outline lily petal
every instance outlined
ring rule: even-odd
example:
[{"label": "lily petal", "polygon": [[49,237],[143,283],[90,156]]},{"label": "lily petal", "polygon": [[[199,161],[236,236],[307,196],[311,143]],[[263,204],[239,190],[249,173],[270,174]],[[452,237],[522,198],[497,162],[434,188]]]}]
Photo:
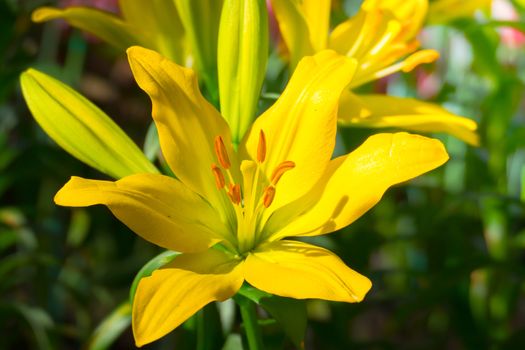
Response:
[{"label": "lily petal", "polygon": [[369,279],[346,266],[337,256],[326,249],[301,242],[285,240],[269,243],[261,246],[255,251],[249,254],[245,263],[246,280],[256,288],[276,295],[298,299],[312,298],[336,301],[351,302],[360,302],[371,287],[371,283]]},{"label": "lily petal", "polygon": [[127,24],[123,20],[111,13],[88,7],[71,7],[64,9],[60,9],[49,7],[40,7],[32,13],[32,20],[39,23],[60,18],[66,20],[70,25],[93,34],[105,41],[118,48],[124,51],[128,46],[139,44],[139,39],[134,33],[132,27]]},{"label": "lily petal", "polygon": [[[135,45],[141,45],[157,51],[172,60],[180,64],[184,65],[188,54],[188,47],[184,30],[181,19],[173,1],[159,0],[120,0],[119,3],[122,14],[125,20],[133,30],[136,35],[141,40],[132,44]],[[128,45],[125,49],[133,45]]]},{"label": "lily petal", "polygon": [[[432,62],[438,58],[439,54],[434,50],[423,50],[415,52],[420,44],[412,37],[406,37],[408,32],[404,21],[396,17],[395,12],[387,7],[383,9],[373,6],[368,10],[364,7],[353,17],[338,25],[330,35],[328,46],[340,53],[356,59],[359,63],[358,69],[349,87],[353,88],[401,70],[405,72],[410,71],[419,64]],[[403,60],[400,59],[410,54],[412,54]]]},{"label": "lily petal", "polygon": [[296,0],[272,0],[271,3],[284,41],[290,53],[290,70],[293,71],[298,62],[305,56],[311,55],[315,52],[311,38],[309,24],[302,11],[300,2]]},{"label": "lily petal", "polygon": [[330,23],[330,18],[331,0],[302,0],[300,4],[302,12],[306,20],[308,26],[311,42],[315,51],[317,52],[327,48],[327,42]]},{"label": "lily petal", "polygon": [[[222,136],[228,155],[233,156],[230,132],[228,125],[218,112],[200,93],[197,79],[193,70],[182,67],[170,61],[154,51],[138,47],[128,49],[129,62],[137,83],[150,97],[152,101],[152,115],[158,130],[162,152],[175,175],[185,184],[208,200],[215,208],[224,208],[228,199],[217,189],[211,168],[212,164],[217,163],[214,147],[215,137]],[[232,169],[239,168],[232,165]]]},{"label": "lily petal", "polygon": [[20,78],[23,95],[35,119],[50,137],[65,150],[78,159],[96,169],[114,178],[119,178],[136,173],[159,173],[155,167],[127,135],[102,111],[77,92],[62,82],[34,69],[28,69]]},{"label": "lily petal", "polygon": [[421,28],[422,26],[428,11],[428,0],[366,0],[362,5],[362,9],[369,11],[377,9],[382,10],[389,10],[393,12],[396,18],[403,23],[403,37],[407,39],[415,37]]},{"label": "lily petal", "polygon": [[[370,137],[359,147],[349,154],[332,160],[322,180],[308,195],[276,212],[269,222],[266,230],[270,240],[274,241],[289,236],[314,236],[332,232],[350,224],[361,216],[379,201],[387,189],[393,185],[412,179],[441,165],[448,160],[448,155],[442,143],[438,140],[405,133],[377,134]],[[292,222],[285,226],[279,231],[278,225],[287,221],[283,218],[297,218]],[[307,205],[313,205],[309,211]],[[325,186],[321,185],[325,181]]]},{"label": "lily petal", "polygon": [[282,161],[291,161],[295,163],[295,168],[285,174],[279,182],[272,206],[272,211],[303,195],[319,180],[332,155],[335,140],[338,99],[342,91],[351,79],[356,67],[356,61],[327,50],[313,56],[304,58],[299,64],[285,90],[276,103],[255,121],[246,140],[246,150],[252,159],[257,159],[257,149],[261,129],[265,133],[268,152],[262,168],[269,176]]},{"label": "lily petal", "polygon": [[213,301],[223,301],[233,296],[240,288],[244,280],[243,271],[243,263],[218,250],[210,249],[204,252],[193,254],[183,254],[177,257],[171,262],[148,277],[140,280],[133,303],[132,321],[133,331],[136,343],[139,347],[156,340],[168,333],[182,323],[207,304]]},{"label": "lily petal", "polygon": [[188,189],[177,180],[163,175],[147,174],[138,174],[129,176],[115,182],[83,179],[79,177],[74,177],[55,195],[55,202],[59,205],[65,206],[80,207],[102,204],[107,206],[115,216],[133,231],[145,239],[164,248],[181,252],[191,252],[202,251],[222,240],[228,239],[227,231],[218,219],[215,211],[200,197]]},{"label": "lily petal", "polygon": [[474,146],[479,146],[479,136],[476,131],[478,126],[475,121],[451,113],[437,105],[420,101],[410,98],[405,98],[381,95],[360,95],[350,99],[346,93],[347,98],[341,98],[338,117],[340,125],[347,126],[382,128],[401,128],[417,132],[444,132],[453,135]]}]

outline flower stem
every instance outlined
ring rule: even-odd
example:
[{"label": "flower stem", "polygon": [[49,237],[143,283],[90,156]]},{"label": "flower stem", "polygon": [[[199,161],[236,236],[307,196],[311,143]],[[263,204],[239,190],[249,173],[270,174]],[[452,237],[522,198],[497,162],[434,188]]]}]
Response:
[{"label": "flower stem", "polygon": [[249,347],[250,350],[263,350],[264,346],[262,340],[261,332],[259,327],[258,322],[256,311],[256,307],[254,303],[248,299],[243,297],[236,298],[239,305]]}]

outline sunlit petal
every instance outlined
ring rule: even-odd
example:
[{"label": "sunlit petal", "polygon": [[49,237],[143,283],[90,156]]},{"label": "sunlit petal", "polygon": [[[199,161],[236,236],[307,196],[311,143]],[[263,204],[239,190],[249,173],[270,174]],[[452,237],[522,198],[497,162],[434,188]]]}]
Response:
[{"label": "sunlit petal", "polygon": [[362,4],[362,8],[368,11],[377,9],[390,11],[394,14],[396,18],[402,22],[404,29],[403,35],[406,40],[412,38],[418,33],[422,26],[427,14],[429,4],[429,0],[367,0]]},{"label": "sunlit petal", "polygon": [[245,265],[246,280],[258,289],[280,296],[302,299],[312,298],[337,301],[352,302],[358,302],[362,300],[371,287],[371,283],[369,279],[346,266],[338,257],[326,249],[301,242],[284,240],[263,245],[248,255]]},{"label": "sunlit petal", "polygon": [[197,79],[193,70],[179,66],[153,51],[139,47],[133,47],[128,50],[129,62],[138,85],[148,93],[152,101],[152,115],[158,130],[162,152],[175,175],[185,184],[204,197],[217,208],[225,207],[225,196],[218,191],[211,169],[212,164],[217,163],[217,159],[214,149],[214,141],[217,136],[222,136],[227,151],[232,158],[233,152],[229,128],[226,122],[217,111],[200,93]]},{"label": "sunlit petal", "polygon": [[476,132],[477,124],[473,120],[452,114],[440,106],[410,98],[404,98],[382,95],[354,95],[355,99],[349,98],[341,98],[338,117],[341,125],[346,126],[357,126],[379,128],[399,128],[419,132],[444,132],[455,136],[472,145],[479,145],[479,136]]},{"label": "sunlit petal", "polygon": [[171,331],[207,304],[213,301],[223,301],[233,296],[240,288],[244,280],[243,271],[243,263],[213,248],[205,252],[193,254],[183,254],[177,257],[170,263],[155,272],[149,277],[143,278],[139,283],[133,303],[133,331],[137,347],[141,346],[156,340]]},{"label": "sunlit petal", "polygon": [[291,72],[294,68],[303,57],[314,53],[315,52],[310,35],[310,31],[307,19],[302,11],[300,1],[294,0],[272,0],[272,6],[284,41],[290,53],[290,60]]},{"label": "sunlit petal", "polygon": [[[188,53],[187,39],[182,24],[181,19],[173,1],[159,0],[119,0],[120,9],[125,20],[133,30],[135,34],[140,40],[134,43],[155,50],[174,61],[180,64],[185,64]],[[132,45],[127,45],[126,49]]]},{"label": "sunlit petal", "polygon": [[140,42],[133,29],[120,18],[111,13],[92,8],[84,7],[71,7],[64,9],[60,9],[49,7],[41,7],[34,11],[32,15],[32,20],[36,22],[43,22],[55,19],[63,19],[73,26],[91,33],[114,46],[123,50],[132,45],[136,45]]},{"label": "sunlit petal", "polygon": [[188,189],[177,180],[163,175],[145,174],[139,174],[129,176],[115,182],[92,180],[74,177],[55,195],[55,202],[61,206],[81,207],[102,204],[107,206],[116,217],[136,233],[145,239],[164,248],[176,251],[185,252],[202,251],[223,239],[228,239],[227,231],[218,219],[215,211],[200,197]]},{"label": "sunlit petal", "polygon": [[[350,224],[375,205],[381,198],[386,190],[393,185],[409,180],[433,169],[444,163],[448,160],[448,156],[441,142],[435,139],[405,133],[377,134],[370,137],[359,147],[349,154],[332,160],[324,176],[325,186],[320,182],[310,194],[276,212],[269,222],[266,231],[270,240],[276,240],[288,236],[312,236],[332,232]],[[279,225],[283,225],[286,217],[291,218],[298,217],[295,221],[280,229]]]},{"label": "sunlit petal", "polygon": [[279,182],[272,208],[276,209],[282,205],[299,197],[311,188],[321,176],[332,155],[335,139],[338,100],[341,92],[351,79],[355,68],[355,61],[331,51],[324,51],[314,56],[304,58],[299,64],[284,92],[274,105],[255,121],[246,141],[246,149],[251,159],[257,159],[257,149],[261,130],[265,132],[267,144],[267,157],[263,164],[264,170],[269,176],[279,164],[285,161],[291,161],[295,163],[295,168],[287,172]]}]

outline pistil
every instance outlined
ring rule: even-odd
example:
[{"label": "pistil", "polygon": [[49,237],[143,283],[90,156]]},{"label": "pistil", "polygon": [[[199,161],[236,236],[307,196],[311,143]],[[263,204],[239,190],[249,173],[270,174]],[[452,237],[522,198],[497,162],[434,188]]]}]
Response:
[{"label": "pistil", "polygon": [[[224,191],[226,195],[233,205],[236,216],[236,222],[233,226],[236,230],[238,253],[243,254],[251,250],[257,244],[258,234],[263,224],[261,221],[262,213],[273,204],[276,193],[276,187],[283,174],[295,167],[295,163],[291,161],[284,161],[275,168],[269,178],[262,170],[267,154],[267,146],[266,137],[264,131],[260,129],[257,148],[256,161],[252,163],[255,168],[244,177],[244,183],[242,189],[240,184],[236,183],[232,175],[230,158],[223,140],[221,136],[216,136],[214,143],[214,148],[216,155],[218,164],[212,164],[211,169],[216,182],[217,188]],[[264,186],[259,191],[260,180]],[[243,191],[250,191],[244,194]],[[226,172],[227,181],[224,172]]]}]

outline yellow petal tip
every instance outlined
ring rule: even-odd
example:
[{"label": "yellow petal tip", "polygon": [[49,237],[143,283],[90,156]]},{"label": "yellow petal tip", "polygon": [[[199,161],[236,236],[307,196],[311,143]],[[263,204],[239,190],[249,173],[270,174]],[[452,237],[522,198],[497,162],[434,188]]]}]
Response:
[{"label": "yellow petal tip", "polygon": [[55,19],[61,17],[61,15],[63,11],[62,10],[50,7],[40,7],[33,11],[31,15],[31,20],[36,23],[39,23]]}]

